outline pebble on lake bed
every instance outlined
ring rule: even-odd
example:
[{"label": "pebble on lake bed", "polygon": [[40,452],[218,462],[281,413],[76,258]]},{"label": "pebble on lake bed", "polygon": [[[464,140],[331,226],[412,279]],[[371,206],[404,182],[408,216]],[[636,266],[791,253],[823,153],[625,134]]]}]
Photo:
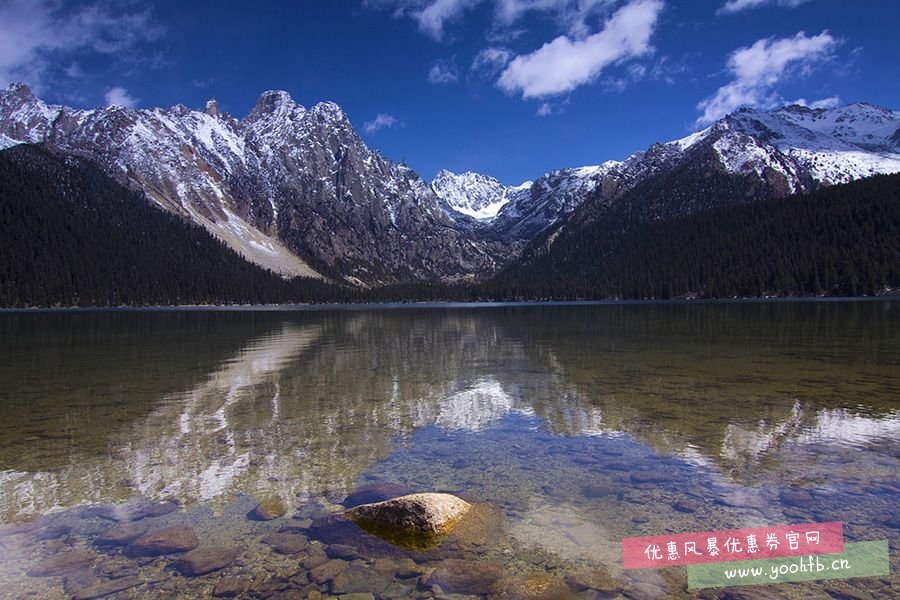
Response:
[{"label": "pebble on lake bed", "polygon": [[280,496],[272,496],[259,502],[254,509],[249,512],[247,516],[252,520],[265,521],[272,520],[283,516],[288,512],[288,507],[285,501]]}]

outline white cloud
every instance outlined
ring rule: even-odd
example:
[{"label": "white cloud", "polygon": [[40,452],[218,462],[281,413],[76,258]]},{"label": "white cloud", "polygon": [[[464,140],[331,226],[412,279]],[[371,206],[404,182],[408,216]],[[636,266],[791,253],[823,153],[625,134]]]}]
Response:
[{"label": "white cloud", "polygon": [[538,12],[551,13],[570,36],[578,38],[588,36],[592,28],[588,24],[588,20],[603,13],[616,4],[617,0],[497,0],[495,8],[495,15],[498,27],[510,27],[529,12]]},{"label": "white cloud", "polygon": [[444,40],[445,24],[459,20],[466,11],[485,0],[365,0],[364,5],[371,8],[379,9],[392,8],[394,17],[407,17],[416,21],[420,30],[427,35],[437,41]]},{"label": "white cloud", "polygon": [[794,104],[815,109],[828,109],[837,107],[841,104],[841,100],[839,96],[833,96],[831,97],[825,98],[810,102],[803,98],[788,102],[785,104]]},{"label": "white cloud", "polygon": [[104,96],[107,106],[122,106],[126,108],[134,108],[140,100],[131,96],[125,88],[121,87],[112,87]]},{"label": "white cloud", "polygon": [[421,30],[436,40],[441,40],[444,36],[444,27],[445,23],[454,21],[460,18],[465,11],[482,0],[434,0],[433,2],[413,15]]},{"label": "white cloud", "polygon": [[729,0],[716,12],[724,14],[733,14],[744,10],[756,8],[766,5],[775,5],[787,8],[795,8],[809,1],[810,0]]},{"label": "white cloud", "polygon": [[566,36],[560,36],[530,54],[518,56],[507,65],[497,83],[500,88],[510,93],[521,91],[523,98],[539,98],[566,93],[595,79],[603,69],[612,64],[648,54],[652,51],[649,41],[664,5],[661,0],[634,0],[616,11],[607,21],[600,32],[575,41]]},{"label": "white cloud", "polygon": [[400,125],[400,121],[392,115],[385,113],[380,113],[372,120],[365,123],[363,127],[366,132],[371,134],[383,129],[391,128]]},{"label": "white cloud", "polygon": [[550,103],[544,102],[539,107],[536,113],[537,116],[548,116],[553,113],[553,109]]},{"label": "white cloud", "polygon": [[508,63],[513,58],[514,54],[511,50],[501,47],[488,47],[481,50],[474,58],[470,68],[474,72],[478,73],[487,78],[497,75]]},{"label": "white cloud", "polygon": [[163,30],[153,22],[148,11],[126,12],[109,3],[80,4],[72,6],[64,6],[58,2],[30,0],[10,0],[0,3],[0,87],[16,81],[23,81],[39,92],[43,90],[49,76],[71,70],[72,54],[116,55],[117,59],[137,44],[159,38]]},{"label": "white cloud", "polygon": [[727,68],[734,77],[733,81],[719,88],[716,93],[700,102],[697,108],[704,112],[697,120],[697,125],[706,125],[743,106],[771,106],[779,103],[773,87],[796,71],[807,73],[817,64],[829,59],[839,42],[827,30],[816,36],[808,37],[802,31],[793,37],[778,39],[768,38],[759,40],[751,46],[737,49],[729,56]]},{"label": "white cloud", "polygon": [[440,85],[457,82],[459,76],[457,67],[454,61],[452,60],[439,60],[434,63],[428,73],[428,81],[433,84]]}]

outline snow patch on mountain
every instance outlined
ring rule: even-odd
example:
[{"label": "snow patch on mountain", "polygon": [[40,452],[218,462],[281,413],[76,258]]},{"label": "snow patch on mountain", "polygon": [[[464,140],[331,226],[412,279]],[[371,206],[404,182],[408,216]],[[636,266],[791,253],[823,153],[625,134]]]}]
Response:
[{"label": "snow patch on mountain", "polygon": [[446,170],[440,170],[431,183],[431,188],[437,196],[446,202],[455,211],[479,220],[488,220],[494,218],[510,200],[510,192],[519,188],[508,187],[493,177],[471,172],[456,174]]},{"label": "snow patch on mountain", "polygon": [[2,150],[19,144],[23,142],[21,142],[13,139],[1,133],[0,134],[0,150]]}]

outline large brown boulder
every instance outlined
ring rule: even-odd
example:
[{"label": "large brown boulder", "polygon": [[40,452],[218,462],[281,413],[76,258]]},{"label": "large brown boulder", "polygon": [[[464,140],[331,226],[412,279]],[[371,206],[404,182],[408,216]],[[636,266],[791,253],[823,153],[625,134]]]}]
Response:
[{"label": "large brown boulder", "polygon": [[432,547],[447,535],[471,507],[469,503],[451,494],[435,493],[417,493],[370,504],[364,504],[351,509],[346,512],[347,517],[371,534],[401,546],[410,548],[423,549]]}]

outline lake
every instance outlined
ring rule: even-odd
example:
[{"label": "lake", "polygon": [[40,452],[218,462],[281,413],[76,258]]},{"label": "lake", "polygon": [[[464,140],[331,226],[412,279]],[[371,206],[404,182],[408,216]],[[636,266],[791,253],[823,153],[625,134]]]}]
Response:
[{"label": "lake", "polygon": [[[4,597],[87,598],[109,593],[122,598],[239,596],[298,598],[372,593],[373,598],[502,596],[516,598],[880,598],[900,596],[896,547],[900,541],[900,301],[448,306],[300,310],[35,312],[0,314],[0,580]],[[846,541],[889,540],[892,576],[700,590],[687,589],[686,567],[625,570],[622,561],[622,538],[841,520]],[[399,548],[369,535],[341,517],[344,506],[414,491],[453,492],[477,506],[439,546],[422,550]],[[179,553],[135,552],[133,539],[161,529],[196,538],[212,571],[194,574]],[[261,520],[254,506],[274,506],[275,519]]]}]

